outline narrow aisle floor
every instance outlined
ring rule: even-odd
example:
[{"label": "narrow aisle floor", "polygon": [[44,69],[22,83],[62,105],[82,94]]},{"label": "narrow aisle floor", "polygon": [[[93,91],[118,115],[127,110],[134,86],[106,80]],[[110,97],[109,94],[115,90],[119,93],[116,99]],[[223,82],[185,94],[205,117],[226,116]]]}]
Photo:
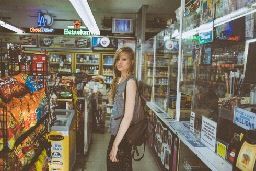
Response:
[{"label": "narrow aisle floor", "polygon": [[[84,168],[85,168],[85,171],[106,171],[106,155],[107,147],[109,142],[110,136],[108,133],[102,134],[94,133],[92,139],[92,140],[89,151]],[[146,148],[145,154],[144,158],[140,161],[139,162],[133,161],[133,171],[160,171],[160,170],[157,164],[148,148]]]}]

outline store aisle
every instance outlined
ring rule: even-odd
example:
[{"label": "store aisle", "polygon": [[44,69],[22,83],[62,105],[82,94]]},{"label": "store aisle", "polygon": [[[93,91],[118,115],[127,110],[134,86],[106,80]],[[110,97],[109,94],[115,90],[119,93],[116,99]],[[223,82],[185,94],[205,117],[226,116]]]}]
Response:
[{"label": "store aisle", "polygon": [[[106,152],[109,140],[110,137],[108,133],[103,134],[99,134],[95,133],[93,135],[92,142],[90,148],[89,153],[84,166],[85,171],[106,171]],[[133,161],[133,170],[136,171],[160,171],[155,160],[154,159],[150,151],[146,147],[146,150],[144,158],[140,161],[139,162]],[[80,171],[81,169],[80,170],[76,170],[76,171]]]}]

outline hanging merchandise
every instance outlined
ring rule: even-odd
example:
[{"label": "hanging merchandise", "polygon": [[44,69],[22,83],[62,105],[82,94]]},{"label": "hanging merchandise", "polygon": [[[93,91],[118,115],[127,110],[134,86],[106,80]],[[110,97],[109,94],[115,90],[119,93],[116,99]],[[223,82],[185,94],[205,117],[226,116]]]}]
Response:
[{"label": "hanging merchandise", "polygon": [[201,3],[201,21],[200,23],[202,24],[207,23],[213,20],[214,16],[214,9],[213,0],[202,0]]},{"label": "hanging merchandise", "polygon": [[19,97],[27,93],[27,89],[25,85],[19,82],[14,78],[10,77],[7,77],[3,79],[0,79],[0,99],[1,99],[6,102],[10,101],[13,97]]},{"label": "hanging merchandise", "polygon": [[216,0],[215,17],[217,18],[221,17],[225,15],[225,6],[226,8],[225,3],[227,0],[218,0],[217,2]]}]

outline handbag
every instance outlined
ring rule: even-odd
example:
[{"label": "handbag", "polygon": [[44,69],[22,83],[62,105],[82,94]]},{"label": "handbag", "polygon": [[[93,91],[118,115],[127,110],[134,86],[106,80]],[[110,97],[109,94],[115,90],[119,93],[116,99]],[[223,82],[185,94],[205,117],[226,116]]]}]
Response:
[{"label": "handbag", "polygon": [[[132,156],[135,161],[139,161],[140,160],[144,157],[144,153],[143,154],[142,156],[136,159],[134,156],[136,152],[137,156],[139,156],[137,146],[144,144],[144,151],[145,153],[145,144],[147,139],[148,121],[147,117],[145,116],[145,112],[144,108],[145,104],[142,99],[140,95],[139,88],[137,81],[136,80],[137,89],[135,99],[135,104],[133,113],[133,117],[129,128],[127,130],[125,136],[125,138],[129,144],[133,146]],[[125,84],[124,97],[124,103],[125,105],[126,97],[126,86]]]}]

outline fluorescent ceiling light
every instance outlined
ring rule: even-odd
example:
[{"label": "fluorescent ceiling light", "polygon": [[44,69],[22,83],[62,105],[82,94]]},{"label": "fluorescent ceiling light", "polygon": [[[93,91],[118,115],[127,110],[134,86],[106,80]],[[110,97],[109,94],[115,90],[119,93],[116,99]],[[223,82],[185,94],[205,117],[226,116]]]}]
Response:
[{"label": "fluorescent ceiling light", "polygon": [[100,35],[100,31],[96,23],[94,16],[93,16],[87,0],[69,0],[77,12],[79,16],[80,16],[84,23],[92,34],[99,35]]},{"label": "fluorescent ceiling light", "polygon": [[19,34],[24,33],[24,31],[16,27],[6,23],[7,22],[5,22],[1,20],[0,21],[0,26],[4,27]]}]

